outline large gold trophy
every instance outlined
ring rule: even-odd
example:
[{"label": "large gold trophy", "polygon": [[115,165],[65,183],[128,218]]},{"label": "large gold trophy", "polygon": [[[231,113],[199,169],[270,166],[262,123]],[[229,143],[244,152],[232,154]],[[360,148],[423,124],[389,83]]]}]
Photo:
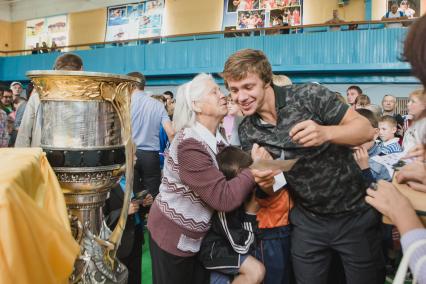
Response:
[{"label": "large gold trophy", "polygon": [[[131,139],[130,108],[131,93],[138,79],[132,77],[90,72],[70,71],[31,71],[26,74],[31,78],[40,97],[41,104],[40,113],[42,121],[41,138],[41,146],[46,153],[48,159],[56,174],[64,194],[69,214],[72,232],[81,249],[80,254],[75,263],[74,270],[70,278],[70,283],[126,283],[128,274],[126,267],[116,259],[116,254],[126,222],[128,209],[133,183],[134,147]],[[119,221],[112,233],[105,224],[102,212],[102,207],[111,189],[125,172],[126,176],[125,198]]]}]

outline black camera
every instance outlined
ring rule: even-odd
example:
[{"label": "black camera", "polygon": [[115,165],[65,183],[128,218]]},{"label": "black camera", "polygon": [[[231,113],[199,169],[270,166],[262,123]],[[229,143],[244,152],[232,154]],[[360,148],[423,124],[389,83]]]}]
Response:
[{"label": "black camera", "polygon": [[132,201],[138,200],[143,201],[148,194],[150,192],[147,190],[142,190],[142,191],[135,193],[134,194],[133,199],[132,197]]}]

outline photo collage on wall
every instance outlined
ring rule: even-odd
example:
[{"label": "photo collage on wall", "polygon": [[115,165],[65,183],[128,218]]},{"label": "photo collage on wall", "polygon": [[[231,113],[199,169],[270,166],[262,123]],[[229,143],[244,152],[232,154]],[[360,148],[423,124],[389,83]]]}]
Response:
[{"label": "photo collage on wall", "polygon": [[108,7],[107,14],[107,24],[105,40],[108,41],[115,41],[140,38],[148,37],[161,36],[164,10],[164,0],[147,0],[141,2],[130,4]]},{"label": "photo collage on wall", "polygon": [[297,26],[302,25],[302,10],[303,0],[225,0],[223,18],[223,30],[240,30],[268,27],[281,26]]},{"label": "photo collage on wall", "polygon": [[403,12],[405,16],[406,16],[410,19],[421,16],[420,15],[420,0],[397,0],[399,1],[392,0],[388,0],[387,5],[387,11],[390,11],[391,9],[392,4],[396,3],[397,5],[398,3],[398,11],[399,11]]},{"label": "photo collage on wall", "polygon": [[64,46],[68,45],[68,38],[67,15],[55,16],[37,19],[27,21],[26,24],[26,44],[25,42],[26,49],[31,49],[35,48],[38,42],[41,48],[43,41],[50,47],[53,41],[58,46]]}]

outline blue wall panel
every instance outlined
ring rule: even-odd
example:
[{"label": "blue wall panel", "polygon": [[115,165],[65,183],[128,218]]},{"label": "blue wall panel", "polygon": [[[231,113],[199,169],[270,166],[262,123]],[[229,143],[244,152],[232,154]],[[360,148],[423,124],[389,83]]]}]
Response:
[{"label": "blue wall panel", "polygon": [[[377,29],[348,31],[323,32],[299,34],[221,38],[216,37],[201,39],[193,37],[175,39],[159,43],[146,44],[131,46],[99,48],[75,52],[83,57],[85,70],[123,74],[134,71],[139,71],[158,82],[176,82],[200,72],[217,73],[222,71],[224,63],[229,55],[242,48],[262,49],[268,56],[275,72],[284,73],[300,78],[318,78],[330,76],[328,80],[341,80],[334,77],[349,78],[352,74],[369,73],[362,78],[372,77],[372,81],[382,80],[386,81],[394,75],[399,82],[406,76],[408,82],[414,81],[409,75],[410,68],[407,63],[400,61],[403,40],[406,32],[406,28],[396,28],[392,29]],[[37,69],[51,69],[55,58],[59,53],[25,56],[3,57],[0,61],[0,80],[6,81],[19,80],[26,80],[25,71]]]},{"label": "blue wall panel", "polygon": [[142,48],[138,46],[133,46],[129,47],[126,47],[124,56],[124,72],[122,73],[127,73],[136,71],[143,72],[144,69],[145,71],[145,54],[146,48]]},{"label": "blue wall panel", "polygon": [[145,64],[145,68],[146,74],[148,74],[157,73],[154,71],[163,70],[166,68],[166,49],[168,44],[150,44],[152,45],[141,46],[144,50]]},{"label": "blue wall panel", "polygon": [[76,53],[83,57],[84,64],[84,69],[88,71],[115,73],[121,74],[126,73],[125,64],[125,55],[127,50],[133,47],[121,47],[119,48],[105,48],[93,50],[78,51]]}]

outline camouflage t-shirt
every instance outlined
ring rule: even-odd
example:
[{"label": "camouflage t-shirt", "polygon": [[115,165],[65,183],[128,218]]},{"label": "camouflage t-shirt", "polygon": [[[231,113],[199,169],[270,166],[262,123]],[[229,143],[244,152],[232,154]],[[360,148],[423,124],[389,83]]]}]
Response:
[{"label": "camouflage t-shirt", "polygon": [[285,176],[295,203],[314,213],[321,214],[340,214],[361,209],[367,206],[364,200],[365,190],[368,186],[362,177],[362,173],[354,159],[350,148],[341,145],[326,143],[318,147],[303,147],[293,142],[289,136],[289,132],[293,126],[302,121],[310,119],[321,125],[338,125],[348,109],[347,105],[338,100],[337,95],[326,88],[316,84],[305,84],[282,87],[273,86],[276,98],[277,126],[263,122],[258,114],[253,115],[245,118],[239,127],[239,134],[242,148],[247,151],[251,149],[254,142],[264,147],[276,158],[292,159],[300,158],[294,166]]}]

